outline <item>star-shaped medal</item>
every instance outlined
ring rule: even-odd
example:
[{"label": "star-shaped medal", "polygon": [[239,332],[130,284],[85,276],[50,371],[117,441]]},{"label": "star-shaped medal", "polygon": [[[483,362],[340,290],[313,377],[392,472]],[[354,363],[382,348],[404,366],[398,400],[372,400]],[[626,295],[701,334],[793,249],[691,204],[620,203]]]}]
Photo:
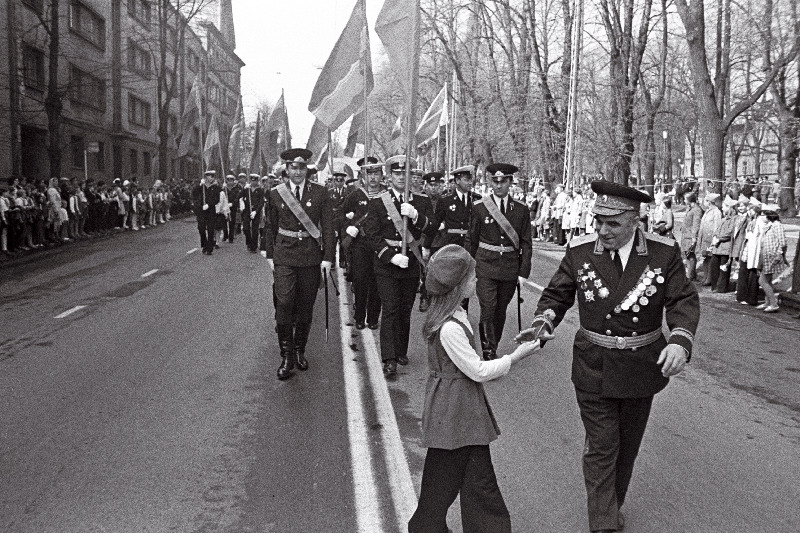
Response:
[{"label": "star-shaped medal", "polygon": [[583,266],[584,269],[589,269],[590,265],[589,263],[584,263]]},{"label": "star-shaped medal", "polygon": [[608,288],[604,287],[601,287],[598,292],[598,293],[602,300],[608,297],[610,292]]},{"label": "star-shaped medal", "polygon": [[589,273],[588,271],[588,277],[593,280],[595,279],[597,275],[596,274],[594,271],[590,271]]},{"label": "star-shaped medal", "polygon": [[594,296],[594,292],[590,290],[589,290],[585,292],[585,299],[587,302],[591,302],[595,300]]}]

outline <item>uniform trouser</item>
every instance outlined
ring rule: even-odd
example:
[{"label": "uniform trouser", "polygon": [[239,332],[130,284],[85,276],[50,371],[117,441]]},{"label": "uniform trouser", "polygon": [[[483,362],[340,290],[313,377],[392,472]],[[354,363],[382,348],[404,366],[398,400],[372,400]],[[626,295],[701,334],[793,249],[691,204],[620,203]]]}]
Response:
[{"label": "uniform trouser", "polygon": [[350,268],[352,275],[352,283],[354,294],[354,319],[358,323],[378,324],[381,308],[381,300],[378,290],[377,282],[374,270],[374,252],[365,245],[353,244],[350,248]]},{"label": "uniform trouser", "polygon": [[293,267],[285,265],[275,264],[273,273],[274,283],[273,287],[276,323],[280,325],[289,325],[299,323],[312,323],[314,305],[321,279],[321,271],[318,265],[307,267]]},{"label": "uniform trouser", "polygon": [[202,214],[197,217],[198,230],[200,234],[201,244],[202,251],[213,251],[215,240],[214,229],[215,231],[215,214],[211,213],[210,215]]},{"label": "uniform trouser", "polygon": [[517,280],[497,280],[478,277],[476,287],[476,292],[479,299],[480,307],[480,322],[490,321],[494,324],[495,340],[495,348],[500,342],[506,320],[507,308],[512,298],[517,287]]},{"label": "uniform trouser", "polygon": [[757,269],[747,269],[747,261],[740,261],[738,278],[736,288],[736,299],[739,303],[743,301],[754,306],[758,304],[758,297],[759,285],[758,281],[759,275]]},{"label": "uniform trouser", "polygon": [[231,211],[229,220],[228,221],[228,226],[227,237],[229,242],[233,242],[235,234],[236,227],[237,211]]},{"label": "uniform trouser", "polygon": [[380,330],[381,355],[383,362],[397,359],[407,355],[410,327],[411,315],[419,282],[419,277],[397,278],[385,276],[377,276],[377,282],[381,303],[382,320]]},{"label": "uniform trouser", "polygon": [[245,234],[246,243],[249,250],[254,251],[258,249],[260,236],[259,228],[260,222],[260,215],[256,215],[256,217],[251,219],[249,214],[246,213],[243,217],[243,231]]},{"label": "uniform trouser", "polygon": [[617,529],[619,508],[623,505],[640,445],[646,428],[653,397],[635,398],[603,398],[596,394],[576,389],[576,395],[586,435],[583,459],[583,471],[587,495],[589,524],[590,530]]},{"label": "uniform trouser", "polygon": [[473,445],[450,450],[430,448],[427,452],[422,477],[418,506],[408,525],[409,533],[447,533],[446,516],[448,510],[460,491],[462,524],[464,533],[511,533],[511,519],[497,482],[488,445]]}]

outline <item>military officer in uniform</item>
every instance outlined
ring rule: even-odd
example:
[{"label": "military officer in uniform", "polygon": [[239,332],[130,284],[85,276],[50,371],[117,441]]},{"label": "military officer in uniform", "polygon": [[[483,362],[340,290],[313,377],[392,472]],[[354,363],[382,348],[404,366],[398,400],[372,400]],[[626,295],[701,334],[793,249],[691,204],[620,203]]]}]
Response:
[{"label": "military officer in uniform", "polygon": [[486,172],[489,176],[492,193],[473,203],[470,228],[466,238],[465,247],[475,258],[477,279],[476,292],[480,305],[479,331],[484,359],[491,360],[496,358],[496,351],[502,335],[506,319],[507,308],[520,284],[526,280],[530,273],[532,248],[530,220],[527,205],[514,199],[509,195],[513,174],[519,170],[516,166],[502,163],[487,165]]},{"label": "military officer in uniform", "polygon": [[[594,209],[596,232],[571,240],[559,267],[539,300],[532,327],[521,332],[517,341],[534,340],[541,331],[548,338],[572,306],[577,293],[580,326],[573,343],[572,379],[586,435],[583,463],[590,531],[607,532],[623,529],[624,521],[619,511],[625,500],[635,461],[647,423],[654,395],[666,386],[670,377],[681,372],[689,360],[699,319],[699,299],[695,288],[686,276],[679,247],[672,239],[642,232],[638,227],[639,205],[653,201],[649,195],[629,187],[605,181],[594,181],[591,188],[597,193]],[[661,327],[665,312],[669,334],[666,339]]]},{"label": "military officer in uniform", "polygon": [[200,184],[195,187],[192,192],[192,200],[197,221],[198,229],[200,235],[202,252],[206,255],[212,255],[216,243],[215,238],[216,207],[219,201],[221,189],[216,183],[216,172],[213,170],[209,170],[204,173],[204,177]]},{"label": "military officer in uniform", "polygon": [[339,249],[339,267],[343,269],[347,269],[347,257],[341,247],[341,243],[344,236],[344,229],[342,225],[342,205],[348,193],[345,187],[344,182],[348,174],[341,169],[335,169],[332,175],[333,186],[329,190],[330,200],[335,220],[335,229],[337,236],[337,242]]},{"label": "military officer in uniform", "polygon": [[[422,177],[425,187],[425,192],[430,200],[432,212],[434,213],[434,220],[437,209],[437,204],[440,200],[443,181],[443,173],[434,171],[424,174]],[[424,270],[420,290],[420,295],[419,312],[425,312],[428,310],[430,303],[425,283],[425,276]],[[437,243],[441,231],[437,231],[426,237],[423,246],[430,249],[432,255],[442,246]],[[433,226],[438,228],[434,221]]]},{"label": "military officer in uniform", "polygon": [[242,190],[241,186],[239,186],[235,176],[233,174],[226,176],[227,186],[227,195],[230,208],[227,231],[228,241],[229,243],[233,243],[236,230],[237,216],[239,209],[239,197]]},{"label": "military officer in uniform", "polygon": [[259,180],[260,176],[257,174],[250,174],[250,182],[246,184],[241,194],[239,203],[241,208],[243,231],[247,248],[251,253],[257,253],[259,241],[259,235],[258,231],[261,221],[261,215],[264,204],[264,194],[263,190],[259,185]]},{"label": "military officer in uniform", "polygon": [[266,255],[268,263],[273,272],[276,328],[282,361],[277,373],[278,378],[282,380],[289,378],[295,366],[303,371],[308,369],[305,350],[313,315],[314,304],[322,276],[326,276],[334,260],[335,248],[335,237],[332,212],[327,192],[324,187],[307,180],[307,162],[313,153],[305,149],[291,149],[283,152],[280,157],[286,162],[289,179],[288,183],[277,185],[269,191],[266,210]]},{"label": "military officer in uniform", "polygon": [[[430,251],[421,247],[422,236],[432,231],[430,201],[426,196],[409,192],[409,197],[405,198],[406,164],[415,166],[415,161],[400,154],[388,159],[385,164],[391,188],[370,201],[363,229],[364,235],[375,254],[374,266],[381,302],[381,313],[380,340],[384,374],[388,377],[396,376],[397,364],[408,364],[407,352],[410,328],[410,319],[423,265]],[[402,255],[402,217],[407,217],[407,254]]]},{"label": "military officer in uniform", "polygon": [[364,224],[368,211],[369,202],[377,197],[381,193],[382,165],[377,158],[371,156],[357,161],[364,186],[353,191],[345,198],[342,207],[342,218],[340,222],[345,236],[342,247],[348,251],[348,263],[351,274],[354,297],[354,320],[357,329],[361,330],[367,327],[374,330],[378,328],[381,306],[381,302],[374,270],[374,259],[375,253],[364,236]]}]

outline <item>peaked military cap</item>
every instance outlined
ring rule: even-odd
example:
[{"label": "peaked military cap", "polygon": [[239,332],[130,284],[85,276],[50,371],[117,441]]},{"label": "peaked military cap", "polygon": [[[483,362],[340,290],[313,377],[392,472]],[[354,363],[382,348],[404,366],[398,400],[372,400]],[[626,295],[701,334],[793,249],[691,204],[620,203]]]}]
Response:
[{"label": "peaked military cap", "polygon": [[243,178],[241,177],[247,178],[247,174],[243,172],[241,173],[239,173],[238,176],[239,178]]},{"label": "peaked military cap", "polygon": [[444,182],[444,175],[440,172],[435,171],[424,174],[423,178],[426,183],[433,184],[439,184]]},{"label": "peaked military cap", "polygon": [[206,176],[216,176],[216,171],[214,170],[208,170],[204,172],[205,177]]},{"label": "peaked military cap", "polygon": [[250,177],[251,180],[256,179],[256,180],[261,178],[260,174],[256,173],[251,173],[249,177]]},{"label": "peaked military cap", "polygon": [[602,180],[598,180],[591,183],[591,188],[597,195],[593,209],[593,213],[597,215],[602,215],[611,216],[620,214],[626,211],[634,211],[638,212],[640,208],[640,203],[650,203],[654,201],[650,195],[636,189],[613,182]]},{"label": "peaked military cap", "polygon": [[496,179],[504,178],[511,178],[514,173],[518,172],[519,168],[511,164],[501,163],[495,163],[487,166],[486,171],[492,181]]},{"label": "peaked military cap", "polygon": [[385,165],[387,173],[393,171],[404,170],[407,163],[412,169],[417,167],[416,162],[414,158],[408,158],[403,154],[393,156],[386,160]]},{"label": "peaked military cap", "polygon": [[307,163],[310,158],[312,157],[313,153],[309,150],[302,148],[294,148],[283,151],[280,155],[281,159],[287,162]]},{"label": "peaked military cap", "polygon": [[473,165],[465,165],[452,170],[451,174],[454,179],[457,179],[461,177],[468,176],[473,176],[475,168]]},{"label": "peaked military cap", "polygon": [[377,158],[373,156],[366,156],[368,157],[363,157],[356,162],[356,165],[360,167],[370,166],[381,165],[381,164]]}]

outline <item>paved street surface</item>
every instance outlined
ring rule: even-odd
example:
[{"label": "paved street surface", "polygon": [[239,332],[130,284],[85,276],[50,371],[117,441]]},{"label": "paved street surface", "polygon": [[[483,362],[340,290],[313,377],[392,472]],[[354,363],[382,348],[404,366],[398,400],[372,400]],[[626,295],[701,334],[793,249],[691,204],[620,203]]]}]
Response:
[{"label": "paved street surface", "polygon": [[[381,375],[377,332],[355,330],[349,320],[351,293],[339,274],[329,281],[329,337],[325,342],[325,291],[319,292],[308,350],[311,370],[279,383],[270,276],[262,255],[246,253],[241,236],[209,257],[200,254],[193,217],[153,229],[69,245],[2,266],[0,280],[0,530],[5,533],[168,532],[399,533],[415,507],[425,450],[419,447],[419,422],[426,378],[425,347],[418,333],[423,316],[414,311],[410,364],[388,385]],[[702,293],[702,321],[692,365],[657,397],[625,508],[628,533],[752,531],[786,533],[800,531],[800,348],[800,321],[782,312],[771,316],[734,302],[732,295]],[[556,340],[486,389],[503,433],[492,447],[495,468],[517,532],[588,532],[580,460],[584,437],[569,376],[571,342],[578,323],[573,310],[558,330]],[[524,291],[523,323],[528,323],[541,287],[548,282],[563,252],[552,245],[535,244],[533,272]],[[508,352],[517,326],[513,304],[500,352]],[[461,531],[457,504],[451,513],[453,531]]]}]

